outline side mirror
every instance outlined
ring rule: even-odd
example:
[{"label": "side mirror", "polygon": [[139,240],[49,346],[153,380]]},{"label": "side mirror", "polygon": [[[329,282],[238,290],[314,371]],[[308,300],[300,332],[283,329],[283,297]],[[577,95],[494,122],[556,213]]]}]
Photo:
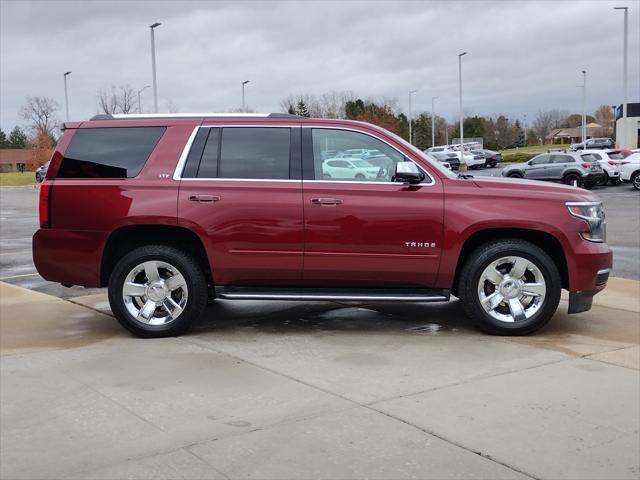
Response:
[{"label": "side mirror", "polygon": [[393,179],[394,182],[398,182],[414,184],[419,184],[424,178],[424,174],[420,172],[417,166],[413,162],[409,161],[404,161],[396,163],[395,173]]}]

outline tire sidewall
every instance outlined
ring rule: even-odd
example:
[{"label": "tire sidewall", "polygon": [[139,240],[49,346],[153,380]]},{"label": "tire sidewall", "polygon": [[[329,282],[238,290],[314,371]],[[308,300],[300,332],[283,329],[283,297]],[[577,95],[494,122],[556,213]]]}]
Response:
[{"label": "tire sidewall", "polygon": [[[114,268],[109,280],[108,293],[111,308],[116,318],[122,326],[134,334],[141,337],[162,337],[178,335],[185,332],[201,315],[207,300],[207,294],[206,281],[201,271],[186,253],[172,247],[158,246],[149,246],[135,249],[123,257]],[[147,325],[137,321],[127,309],[122,296],[122,288],[126,278],[132,269],[141,263],[152,260],[161,261],[169,264],[177,269],[184,278],[188,291],[187,303],[182,313],[174,320],[164,325]]]}]

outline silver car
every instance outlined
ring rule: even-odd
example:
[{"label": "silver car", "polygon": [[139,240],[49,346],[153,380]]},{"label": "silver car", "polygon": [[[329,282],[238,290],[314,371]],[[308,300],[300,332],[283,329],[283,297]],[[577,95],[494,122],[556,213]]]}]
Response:
[{"label": "silver car", "polygon": [[537,156],[527,162],[509,165],[502,170],[501,174],[505,177],[552,181],[559,181],[569,185],[580,186],[591,189],[597,182],[602,182],[604,175],[602,168],[596,159],[587,154],[580,155],[572,152],[548,152]]}]

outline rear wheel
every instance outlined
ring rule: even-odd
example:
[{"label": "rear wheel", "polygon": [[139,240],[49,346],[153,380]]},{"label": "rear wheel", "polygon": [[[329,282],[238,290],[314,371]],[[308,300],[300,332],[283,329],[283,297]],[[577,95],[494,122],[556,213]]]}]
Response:
[{"label": "rear wheel", "polygon": [[39,183],[43,181],[41,174],[38,171],[35,176],[36,177],[36,181]]},{"label": "rear wheel", "polygon": [[582,185],[582,181],[581,177],[577,174],[573,173],[568,173],[563,179],[563,183],[569,185],[576,186],[574,187],[579,187]]},{"label": "rear wheel", "polygon": [[505,239],[482,245],[468,258],[460,273],[458,291],[465,312],[479,328],[491,334],[506,335],[522,335],[534,332],[545,325],[555,313],[560,299],[561,281],[558,269],[548,254],[534,244],[519,239]]},{"label": "rear wheel", "polygon": [[108,295],[111,308],[117,320],[128,330],[138,336],[147,338],[173,336],[184,333],[202,314],[208,299],[208,288],[206,278],[196,261],[184,251],[167,245],[150,245],[135,249],[123,257],[114,268],[109,281]]},{"label": "rear wheel", "polygon": [[608,184],[610,180],[610,178],[607,172],[605,170],[603,173],[603,176],[599,178],[596,182],[596,185],[600,186],[604,186]]},{"label": "rear wheel", "polygon": [[523,175],[521,173],[517,172],[513,172],[508,174],[508,177],[513,178],[523,178]]},{"label": "rear wheel", "polygon": [[639,190],[640,190],[640,172],[635,172],[631,178],[632,186],[633,184],[634,189]]},{"label": "rear wheel", "polygon": [[358,179],[365,179],[365,176],[363,174],[359,173],[355,175],[355,178]]},{"label": "rear wheel", "polygon": [[621,184],[621,181],[619,177],[612,177],[614,178],[610,178],[609,183],[614,186],[616,186]]}]

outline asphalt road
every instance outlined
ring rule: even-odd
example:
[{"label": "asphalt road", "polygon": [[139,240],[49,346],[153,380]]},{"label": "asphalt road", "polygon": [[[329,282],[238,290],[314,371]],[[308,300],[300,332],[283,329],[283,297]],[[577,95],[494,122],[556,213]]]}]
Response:
[{"label": "asphalt road", "polygon": [[[38,214],[37,210],[38,194],[38,187],[2,187],[0,191],[0,280],[9,283],[63,298],[70,298],[102,292],[102,289],[85,289],[81,287],[66,288],[58,284],[47,282],[38,275],[33,264],[31,249],[31,238],[38,226]],[[615,187],[601,187],[593,191],[604,201],[607,216],[608,228],[608,242],[614,251],[614,261],[613,276],[631,279],[640,279],[640,192],[634,191],[628,184]],[[500,175],[500,168],[475,170],[471,174],[481,176]]]}]

